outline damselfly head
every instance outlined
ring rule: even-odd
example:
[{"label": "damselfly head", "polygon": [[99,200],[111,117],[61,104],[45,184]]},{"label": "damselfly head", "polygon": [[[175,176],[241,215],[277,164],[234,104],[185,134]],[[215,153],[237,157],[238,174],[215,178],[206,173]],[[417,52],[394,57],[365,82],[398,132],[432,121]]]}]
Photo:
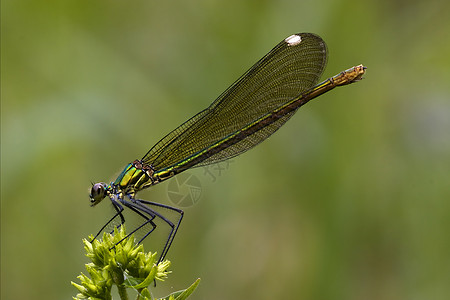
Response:
[{"label": "damselfly head", "polygon": [[91,187],[90,198],[91,206],[94,206],[103,200],[106,196],[106,187],[107,187],[106,183],[105,183],[99,182],[101,183],[97,183],[93,184],[92,189]]}]

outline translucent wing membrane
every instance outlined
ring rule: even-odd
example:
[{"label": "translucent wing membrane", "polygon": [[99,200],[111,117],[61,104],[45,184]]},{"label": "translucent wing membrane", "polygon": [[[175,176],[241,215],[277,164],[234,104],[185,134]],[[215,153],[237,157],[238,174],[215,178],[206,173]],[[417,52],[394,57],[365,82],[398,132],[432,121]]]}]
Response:
[{"label": "translucent wing membrane", "polygon": [[[157,171],[176,165],[204,150],[212,147],[266,115],[316,85],[326,65],[327,54],[326,45],[320,37],[309,33],[301,33],[296,35],[296,43],[290,43],[288,39],[281,42],[252,67],[222,94],[206,109],[202,111],[178,127],[162,139],[143,157],[142,161],[150,165]],[[189,167],[205,165],[233,157],[253,147],[268,137],[287,121],[296,111],[291,111],[274,122],[244,137],[237,142],[224,147],[219,151],[213,151],[203,160]]]}]

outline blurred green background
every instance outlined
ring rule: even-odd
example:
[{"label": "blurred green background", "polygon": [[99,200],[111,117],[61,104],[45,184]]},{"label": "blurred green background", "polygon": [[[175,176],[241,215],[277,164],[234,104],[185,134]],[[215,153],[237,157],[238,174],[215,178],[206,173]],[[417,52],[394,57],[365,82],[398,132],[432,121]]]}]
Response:
[{"label": "blurred green background", "polygon": [[[154,290],[156,297],[186,287],[199,276],[203,280],[191,299],[448,299],[450,292],[450,2],[441,0],[419,1],[236,1],[19,1],[3,0],[2,5],[1,214],[1,299],[68,299],[78,292],[71,285],[87,263],[81,240],[96,231],[112,212],[109,202],[91,209],[88,198],[90,182],[113,180],[126,164],[143,156],[150,147],[176,126],[211,103],[222,91],[282,39],[296,32],[315,32],[327,42],[330,55],[323,79],[362,62],[368,68],[365,81],[329,92],[304,107],[273,137],[248,153],[232,160],[225,170],[214,169],[214,178],[200,168],[189,171],[201,181],[202,193],[199,203],[185,210],[185,219],[169,254],[174,274]],[[167,182],[140,194],[142,198],[169,204]]]}]

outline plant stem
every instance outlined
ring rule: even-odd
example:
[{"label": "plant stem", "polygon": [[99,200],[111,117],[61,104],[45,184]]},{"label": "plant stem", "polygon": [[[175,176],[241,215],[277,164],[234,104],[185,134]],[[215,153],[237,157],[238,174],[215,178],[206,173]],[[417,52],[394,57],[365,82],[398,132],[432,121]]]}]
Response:
[{"label": "plant stem", "polygon": [[125,285],[121,284],[116,286],[118,287],[118,292],[121,300],[128,300],[128,296]]}]

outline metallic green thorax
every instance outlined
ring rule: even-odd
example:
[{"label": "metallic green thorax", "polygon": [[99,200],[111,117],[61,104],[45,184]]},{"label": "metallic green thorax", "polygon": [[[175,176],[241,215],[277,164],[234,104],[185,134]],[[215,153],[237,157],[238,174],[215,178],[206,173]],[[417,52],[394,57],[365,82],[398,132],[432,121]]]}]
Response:
[{"label": "metallic green thorax", "polygon": [[136,168],[135,163],[129,163],[125,168],[118,177],[113,184],[115,186],[121,190],[130,190],[137,191],[143,188],[152,184],[151,177],[149,177],[147,173],[141,169]]},{"label": "metallic green thorax", "polygon": [[174,173],[169,171],[165,171],[155,172],[149,165],[145,164],[138,160],[136,160],[132,163],[128,164],[117,178],[117,179],[109,186],[118,189],[128,194],[133,194],[138,191],[146,188],[150,186],[158,183],[171,177],[175,175]]}]

